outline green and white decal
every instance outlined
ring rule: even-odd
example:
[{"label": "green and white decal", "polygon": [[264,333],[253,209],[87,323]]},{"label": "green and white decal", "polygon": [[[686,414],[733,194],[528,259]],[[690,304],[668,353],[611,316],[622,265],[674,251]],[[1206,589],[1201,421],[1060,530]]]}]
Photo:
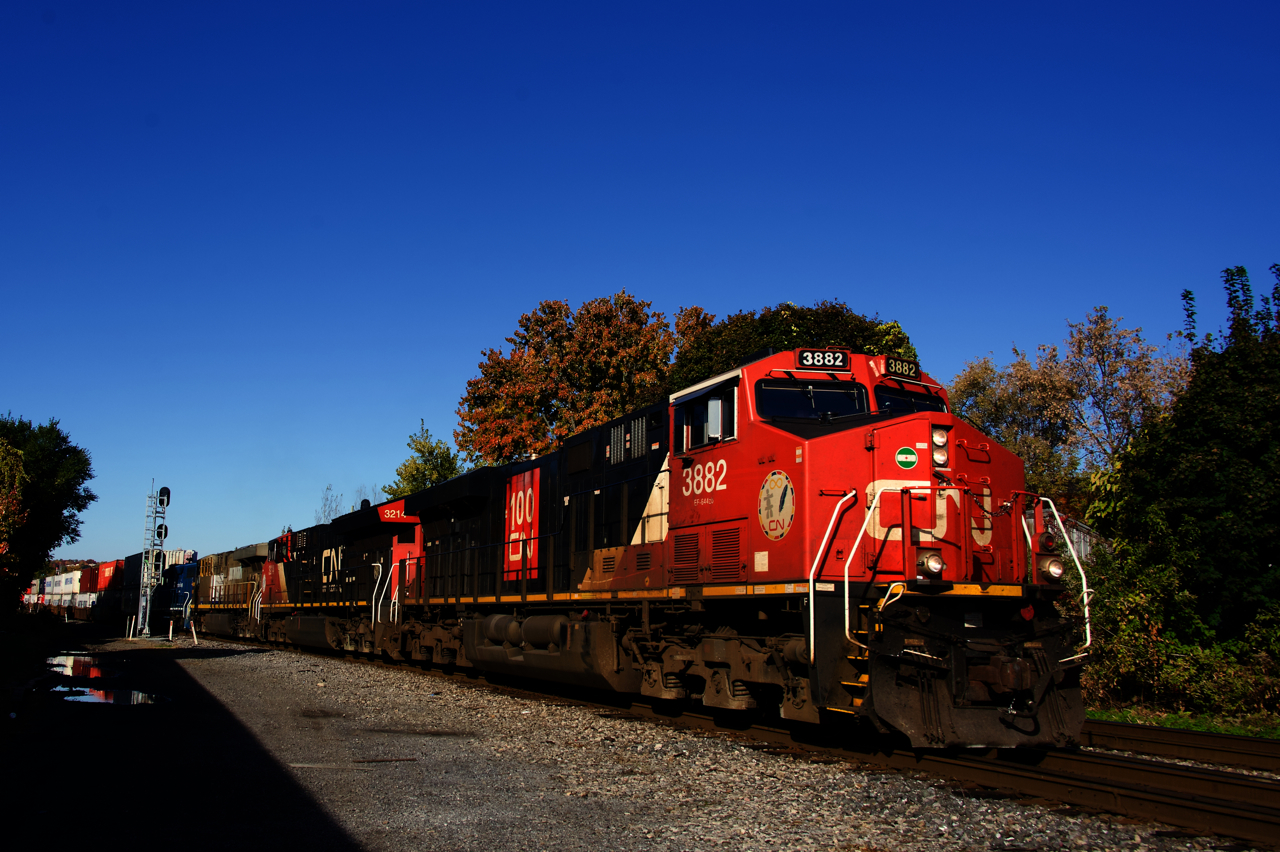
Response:
[{"label": "green and white decal", "polygon": [[896,451],[895,460],[900,468],[907,469],[914,468],[918,462],[918,455],[915,449],[908,447],[902,447]]}]

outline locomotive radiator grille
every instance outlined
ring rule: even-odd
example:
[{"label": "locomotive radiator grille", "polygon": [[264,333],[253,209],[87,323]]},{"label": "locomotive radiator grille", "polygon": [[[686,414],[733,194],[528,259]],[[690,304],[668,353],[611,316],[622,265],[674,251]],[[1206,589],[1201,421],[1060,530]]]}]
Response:
[{"label": "locomotive radiator grille", "polygon": [[713,581],[731,582],[741,580],[742,564],[740,546],[740,531],[737,527],[712,531],[711,564],[711,577]]},{"label": "locomotive radiator grille", "polygon": [[679,583],[686,583],[697,582],[699,571],[699,534],[695,533],[677,534],[674,539],[673,581]]},{"label": "locomotive radiator grille", "polygon": [[632,420],[630,439],[631,444],[629,454],[631,458],[643,458],[648,450],[648,443],[646,433],[646,422],[644,417]]}]

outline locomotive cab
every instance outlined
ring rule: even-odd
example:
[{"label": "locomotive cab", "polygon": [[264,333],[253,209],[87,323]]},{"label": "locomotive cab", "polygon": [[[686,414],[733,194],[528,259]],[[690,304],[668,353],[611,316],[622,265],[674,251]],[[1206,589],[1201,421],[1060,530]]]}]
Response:
[{"label": "locomotive cab", "polygon": [[911,362],[891,356],[865,357],[838,350],[798,350],[763,359],[672,397],[671,563],[673,584],[744,582],[743,587],[702,586],[701,595],[744,593],[759,601],[800,591],[804,637],[791,645],[791,655],[807,665],[805,695],[782,705],[783,716],[813,720],[816,711],[861,715],[906,735],[915,746],[1062,744],[1071,740],[1084,720],[1072,631],[1053,606],[1066,565],[1049,544],[1041,501],[1026,491],[1022,461],[949,411],[945,390]]}]

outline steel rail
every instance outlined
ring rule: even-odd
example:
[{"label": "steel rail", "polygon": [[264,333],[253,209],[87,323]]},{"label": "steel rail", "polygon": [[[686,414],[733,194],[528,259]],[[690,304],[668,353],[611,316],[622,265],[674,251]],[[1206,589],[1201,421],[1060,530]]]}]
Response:
[{"label": "steel rail", "polygon": [[1094,747],[1162,756],[1205,763],[1232,765],[1267,771],[1280,771],[1280,740],[1184,730],[1126,723],[1091,720],[1085,723],[1081,737],[1082,743]]},{"label": "steel rail", "polygon": [[[1071,751],[1047,751],[1034,765],[1039,768],[1089,777],[1100,777],[1119,782],[1155,787],[1167,791],[1277,809],[1280,805],[1280,783],[1273,779],[1208,767],[1183,765],[1121,754]],[[1008,761],[1007,753],[1000,758],[1005,762],[1026,763],[1019,760]]]},{"label": "steel rail", "polygon": [[1266,796],[1269,805],[1227,800],[1214,796],[1170,790],[1159,786],[1157,775],[1147,776],[1155,784],[1115,778],[1107,774],[1110,767],[1100,762],[1082,761],[1071,771],[1044,765],[1030,765],[995,759],[939,754],[914,754],[896,751],[883,762],[892,768],[921,770],[997,788],[1014,789],[1018,792],[1138,818],[1155,820],[1176,826],[1272,844],[1280,837],[1280,784],[1260,780],[1255,795]]},{"label": "steel rail", "polygon": [[[946,752],[896,750],[879,752],[799,742],[788,729],[759,725],[736,731],[717,726],[714,717],[686,713],[677,719],[658,719],[681,726],[711,730],[727,736],[760,741],[762,750],[795,755],[810,759],[837,756],[847,760],[902,771],[921,771],[957,780],[1140,819],[1148,819],[1184,828],[1275,845],[1280,838],[1280,782],[1218,769],[1192,767],[1129,756],[1067,750],[1009,750],[972,753],[961,750]],[[607,715],[650,718],[654,711],[635,703],[630,712],[614,710]]]}]

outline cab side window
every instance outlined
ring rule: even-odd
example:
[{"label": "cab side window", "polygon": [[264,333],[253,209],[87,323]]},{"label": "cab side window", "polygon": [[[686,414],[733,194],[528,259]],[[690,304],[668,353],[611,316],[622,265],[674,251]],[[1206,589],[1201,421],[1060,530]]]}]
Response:
[{"label": "cab side window", "polygon": [[737,407],[737,383],[733,382],[715,387],[676,406],[673,419],[674,431],[674,452],[679,453],[736,437]]}]

